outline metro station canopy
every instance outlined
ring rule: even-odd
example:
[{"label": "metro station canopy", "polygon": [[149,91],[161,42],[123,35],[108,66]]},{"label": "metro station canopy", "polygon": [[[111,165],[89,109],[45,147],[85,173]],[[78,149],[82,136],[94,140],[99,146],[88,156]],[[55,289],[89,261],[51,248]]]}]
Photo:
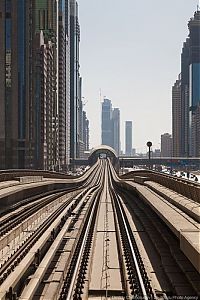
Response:
[{"label": "metro station canopy", "polygon": [[105,145],[101,145],[92,149],[88,158],[89,165],[92,165],[96,163],[98,159],[109,158],[114,166],[116,166],[118,162],[118,159],[117,154],[115,150],[109,146]]}]

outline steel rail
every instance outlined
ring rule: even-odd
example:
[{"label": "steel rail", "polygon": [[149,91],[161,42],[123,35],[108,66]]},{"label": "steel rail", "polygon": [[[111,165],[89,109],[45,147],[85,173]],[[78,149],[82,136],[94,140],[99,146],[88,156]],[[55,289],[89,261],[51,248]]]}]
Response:
[{"label": "steel rail", "polygon": [[[75,178],[73,182],[69,183],[65,183],[70,185],[70,187],[68,187],[60,189],[44,192],[44,193],[27,198],[22,200],[17,203],[10,206],[1,212],[0,213],[0,218],[6,215],[7,214],[11,213],[20,207],[35,201],[39,200],[41,197],[42,196],[44,197],[61,192],[70,192],[74,190],[75,189],[80,189],[86,187],[88,187],[88,185],[92,185],[93,181],[93,177],[92,180],[90,174],[91,174],[97,170],[98,170],[98,164],[97,164],[86,173],[79,178]],[[9,218],[5,221],[8,222]],[[84,178],[83,180],[83,177],[86,177],[86,179]],[[87,173],[87,178],[86,176]],[[82,180],[79,179],[81,178]]]},{"label": "steel rail", "polygon": [[[63,222],[69,215],[69,206],[67,206],[55,219],[45,231],[42,235],[38,237],[37,242],[32,244],[30,249],[31,251],[27,253],[22,257],[22,262],[21,266],[17,264],[19,264],[18,258],[17,260],[16,271],[9,273],[10,275],[7,281],[3,282],[1,286],[0,295],[0,299],[13,299],[13,293],[14,292],[20,281],[22,284],[22,279],[27,270],[31,270],[30,266],[35,262],[37,264],[40,258],[39,259],[39,255],[36,262],[36,254],[39,254],[39,252],[46,244],[49,241],[50,237],[54,237],[53,235],[55,234],[57,230],[60,232],[62,226],[64,225]],[[74,204],[74,202],[72,202],[70,207],[72,208]],[[28,276],[28,274],[25,275]],[[53,238],[52,241],[53,243]]]},{"label": "steel rail", "polygon": [[[20,261],[19,257],[23,258],[25,251],[25,255],[27,253],[29,248],[31,247],[37,242],[38,238],[42,236],[42,235],[45,231],[55,219],[59,216],[62,211],[70,205],[73,201],[73,199],[77,206],[78,205],[77,201],[78,199],[73,196],[71,196],[66,202],[53,212],[51,216],[28,238],[20,248],[16,250],[16,252],[12,255],[10,259],[9,259],[1,266],[0,271],[0,277],[4,274],[5,274],[6,270],[11,268],[12,270],[12,262],[13,264],[17,258],[18,264]],[[0,278],[0,284],[5,280],[7,276],[4,275],[4,276]],[[82,195],[82,192],[79,194]]]},{"label": "steel rail", "polygon": [[[6,280],[10,273],[12,272],[11,276],[8,278],[8,282],[12,282],[11,277],[15,279],[13,279],[14,285],[16,282],[16,275],[18,279],[21,278],[19,274],[16,274],[17,270],[13,272],[12,271],[18,266],[22,259],[26,261],[25,265],[23,267],[24,271],[20,274],[23,276],[24,272],[29,266],[33,261],[35,254],[32,249],[38,247],[39,250],[43,249],[45,240],[47,242],[47,235],[52,233],[50,229],[56,221],[56,229],[54,230],[56,235],[59,234],[60,231],[65,222],[62,222],[65,220],[58,218],[62,216],[65,212],[65,216],[69,216],[71,212],[76,211],[76,208],[81,207],[81,201],[85,206],[85,201],[87,200],[87,196],[94,192],[98,187],[100,180],[100,176],[99,176],[101,172],[98,169],[97,172],[94,172],[94,175],[90,181],[91,186],[86,188],[85,191],[82,191],[79,196],[72,197],[62,206],[63,210],[58,209],[51,215],[56,215],[52,220],[52,216],[39,228],[37,232],[34,232],[32,236],[24,243],[20,249],[19,249],[12,255],[11,260],[7,261],[6,263],[0,271],[3,271],[4,273],[2,277],[0,277],[0,284],[3,284],[3,286],[7,286],[7,282]],[[15,285],[10,287],[10,289],[14,290]],[[49,247],[49,251],[51,251],[52,244]],[[37,246],[37,240],[40,244]],[[27,253],[31,250],[30,256],[29,253]],[[43,240],[44,235],[46,236]]]},{"label": "steel rail", "polygon": [[[62,212],[57,211],[57,214],[55,218],[48,225],[47,223],[44,229],[43,227],[43,234],[39,234],[35,239],[36,243],[38,240],[39,244],[39,245],[33,242],[29,246],[29,250],[25,251],[25,255],[20,255],[22,258],[16,257],[17,261],[16,265],[14,265],[14,267],[18,267],[18,271],[20,266],[17,266],[20,262],[22,259],[26,261],[26,263],[22,266],[23,272],[21,269],[20,274],[22,276],[23,276],[25,271],[29,268],[30,264],[33,263],[33,260],[36,254],[35,249],[42,249],[47,241],[49,240],[50,234],[52,234],[52,227],[56,235],[61,231],[65,223],[63,217],[67,221],[66,216],[68,219],[69,215],[69,211],[71,214],[72,210],[77,208],[75,207],[80,205],[80,200],[77,196],[71,203],[70,201],[70,208],[68,208],[68,204],[62,211]],[[12,274],[9,270],[8,275],[11,273],[11,277],[12,278],[8,278],[8,282],[8,283],[4,282],[2,286],[7,287],[5,290],[5,288],[0,292],[0,299],[2,294],[5,294],[8,289],[10,287],[10,289],[14,290],[15,287],[17,283],[23,277],[20,277],[16,270],[16,271],[12,272]],[[85,194],[85,198],[90,193],[96,189],[96,187],[92,187],[89,192]],[[14,286],[9,286],[9,282],[13,282]],[[7,276],[4,275],[3,280],[4,281],[6,280]],[[51,249],[52,245],[49,245],[49,250]],[[31,249],[30,255],[28,252]],[[56,228],[54,224],[58,224],[56,226]],[[3,290],[4,290],[5,293],[3,293]],[[13,271],[12,267],[11,266],[12,271]],[[45,240],[44,238],[45,235]],[[53,244],[53,239],[52,242]],[[27,253],[27,258],[26,256]]]},{"label": "steel rail", "polygon": [[74,291],[73,289],[75,285],[77,275],[79,268],[80,263],[83,256],[84,249],[86,244],[88,235],[91,225],[92,221],[94,218],[94,213],[98,200],[98,196],[95,200],[95,204],[94,202],[91,212],[90,213],[89,221],[88,219],[87,224],[86,230],[85,230],[83,239],[81,247],[79,251],[79,253],[76,264],[73,274],[73,275],[68,292],[67,299],[73,299],[71,298],[72,296]]},{"label": "steel rail", "polygon": [[[113,167],[109,161],[109,170],[110,177],[109,175],[111,191],[113,196],[113,201],[114,205],[117,209],[118,206],[118,210],[120,214],[120,217],[118,215],[117,217],[119,225],[120,227],[120,218],[121,216],[122,224],[123,228],[124,226],[126,236],[128,241],[128,243],[131,253],[133,259],[134,265],[137,275],[138,280],[140,285],[140,287],[142,294],[143,299],[147,300],[149,299],[148,295],[143,278],[138,261],[132,242],[127,224],[127,222],[124,211],[122,209],[122,205],[119,197],[113,186],[113,182],[112,182],[116,177],[114,173]],[[116,213],[117,215],[117,210]],[[117,208],[116,206],[117,204]]]},{"label": "steel rail", "polygon": [[138,278],[143,296],[145,300],[148,300],[148,296],[146,291],[145,284],[144,284],[142,276],[138,262],[132,243],[129,232],[124,215],[124,214],[121,208],[121,203],[120,205],[118,198],[118,205],[121,215],[123,221],[123,225],[124,225],[127,237],[129,242],[129,246],[131,250],[132,258],[133,256],[134,263],[136,270]]},{"label": "steel rail", "polygon": [[39,201],[39,203],[34,203],[29,206],[30,207],[24,206],[23,210],[16,213],[15,213],[14,217],[13,215],[8,217],[9,218],[4,219],[1,225],[2,225],[0,229],[0,238],[10,231],[11,230],[16,226],[39,210],[43,208],[50,203],[55,201],[67,193],[73,192],[75,190],[70,190],[72,191],[63,192],[59,192],[55,194],[57,195],[51,195],[46,197],[42,197],[36,201]]},{"label": "steel rail", "polygon": [[[63,195],[67,194],[68,193],[81,190],[85,187],[87,186],[87,189],[89,189],[91,185],[95,185],[95,181],[96,181],[98,177],[97,172],[94,177],[94,178],[88,180],[87,184],[85,183],[80,187],[72,189],[62,189],[59,191],[53,192],[53,195],[51,195],[51,191],[49,196],[45,196],[48,198],[36,196],[38,197],[36,199],[37,203],[30,204],[28,200],[26,205],[24,205],[24,208],[18,212],[14,213],[10,215],[1,222],[0,234],[0,238],[4,236],[6,234],[13,229],[24,220],[25,220],[30,216],[37,212],[38,210],[43,208],[50,203],[54,201]],[[28,209],[25,207],[29,206]]]},{"label": "steel rail", "polygon": [[[34,274],[34,278],[32,282],[32,279],[23,291],[19,299],[32,299],[33,296],[39,286],[40,282],[42,282],[42,278],[43,278],[54,256],[64,237],[72,225],[73,221],[77,218],[77,214],[80,215],[85,206],[85,201],[89,202],[92,196],[90,191],[88,191],[81,200],[73,211],[73,215],[75,214],[76,216],[71,217],[65,221],[61,230],[55,239],[53,243],[43,258],[36,271]],[[35,278],[36,278],[38,279],[36,281]],[[95,193],[95,191],[92,192]],[[89,196],[90,198],[87,197]]]},{"label": "steel rail", "polygon": [[[18,212],[15,211],[20,208],[35,202],[42,198],[53,195],[54,194],[62,192],[69,192],[73,189],[69,188],[63,188],[57,190],[49,191],[33,196],[20,201],[10,206],[1,212],[0,213],[0,218],[1,224],[8,222],[8,221],[13,219],[13,216],[17,215]],[[74,188],[75,190],[75,187]]]},{"label": "steel rail", "polygon": [[79,270],[81,273],[80,267],[83,257],[84,252],[87,247],[86,246],[90,239],[88,238],[90,234],[90,230],[93,229],[91,225],[94,220],[95,223],[96,218],[96,214],[98,209],[100,194],[102,190],[102,183],[103,173],[98,177],[99,187],[94,196],[94,198],[95,198],[93,203],[91,202],[89,210],[88,210],[86,218],[83,225],[82,231],[80,232],[79,239],[75,248],[72,260],[70,263],[69,270],[66,277],[68,280],[69,276],[70,278],[71,268],[73,268],[72,278],[71,279],[69,285],[67,289],[67,296],[65,292],[62,291],[65,290],[65,282],[64,282],[62,290],[61,290],[59,299],[72,299],[74,295],[73,296],[75,286],[79,275]]}]

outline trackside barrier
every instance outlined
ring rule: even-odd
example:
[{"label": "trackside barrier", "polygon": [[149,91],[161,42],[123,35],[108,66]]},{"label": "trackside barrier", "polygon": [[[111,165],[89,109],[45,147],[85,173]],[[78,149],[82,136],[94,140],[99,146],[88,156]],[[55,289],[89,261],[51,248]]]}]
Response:
[{"label": "trackside barrier", "polygon": [[158,173],[153,171],[133,171],[129,173],[122,176],[121,178],[126,179],[133,179],[136,177],[148,177],[148,180],[156,182],[180,194],[197,202],[200,203],[200,186],[198,183],[194,183],[187,180],[171,177],[173,176]]}]

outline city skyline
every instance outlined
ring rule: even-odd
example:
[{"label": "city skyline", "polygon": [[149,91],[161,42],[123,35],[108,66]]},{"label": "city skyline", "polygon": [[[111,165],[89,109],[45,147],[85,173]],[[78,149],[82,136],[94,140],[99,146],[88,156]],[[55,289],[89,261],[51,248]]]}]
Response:
[{"label": "city skyline", "polygon": [[[172,132],[171,103],[171,87],[180,70],[180,53],[184,42],[188,35],[187,24],[197,7],[197,1],[169,1],[164,5],[158,1],[153,4],[145,2],[141,3],[131,1],[127,1],[125,6],[119,1],[99,1],[79,0],[79,11],[81,26],[81,73],[84,78],[83,96],[87,99],[87,110],[91,126],[91,147],[100,144],[100,116],[98,121],[96,115],[100,115],[101,104],[100,99],[100,88],[102,101],[104,96],[114,100],[113,105],[120,107],[121,115],[122,148],[124,151],[124,122],[129,119],[134,120],[135,127],[134,136],[134,146],[138,152],[146,152],[146,140],[152,140],[154,149],[160,147],[160,137],[163,132]],[[152,34],[149,34],[149,24],[151,24]],[[145,52],[145,45],[149,45],[148,51]],[[120,17],[123,22],[118,22]],[[141,25],[138,30],[139,20]],[[158,127],[158,121],[162,120]],[[92,9],[93,14],[89,14]],[[137,58],[142,56],[142,60]]]}]

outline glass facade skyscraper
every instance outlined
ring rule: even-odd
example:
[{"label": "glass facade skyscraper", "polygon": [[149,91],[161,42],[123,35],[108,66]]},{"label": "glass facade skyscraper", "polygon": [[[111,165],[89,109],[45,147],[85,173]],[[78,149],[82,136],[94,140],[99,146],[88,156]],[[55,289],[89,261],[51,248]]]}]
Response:
[{"label": "glass facade skyscraper", "polygon": [[[187,157],[189,153],[189,61],[190,57],[189,38],[187,38],[183,45],[181,56],[181,75],[180,75],[177,83],[172,90],[172,103],[172,107],[175,103],[174,119],[174,123],[176,128],[175,130],[176,134],[179,140],[175,139],[175,145],[174,153],[176,153],[176,156],[183,157]],[[178,90],[180,86],[180,104],[177,97],[178,95]],[[181,106],[177,109],[176,105]],[[177,127],[178,124],[178,129]],[[178,137],[177,135],[178,132]]]},{"label": "glass facade skyscraper", "polygon": [[31,18],[27,18],[29,10],[31,7],[31,1],[19,0],[20,1],[6,0],[2,0],[0,3],[0,28],[1,26],[0,34],[1,46],[0,48],[1,64],[0,70],[2,75],[0,79],[0,88],[2,91],[0,94],[1,116],[0,125],[1,129],[0,140],[0,168],[19,168],[28,167],[30,159],[30,148],[29,127],[30,125],[28,121],[29,111],[28,99],[29,91],[29,80],[30,76],[29,69],[29,53],[31,45]]},{"label": "glass facade skyscraper", "polygon": [[[177,111],[176,106],[172,105],[172,118],[173,143],[174,147],[173,154],[177,156],[181,156],[185,157],[190,156],[192,157],[200,155],[200,153],[196,150],[200,148],[198,145],[197,132],[197,127],[199,128],[196,123],[199,118],[198,114],[200,110],[198,108],[200,104],[200,11],[198,10],[194,13],[194,17],[192,17],[188,23],[189,32],[189,36],[183,46],[181,57],[181,65],[180,88],[180,106]],[[175,120],[179,120],[179,128],[177,128],[177,121]],[[173,92],[172,95],[172,100],[174,104]]]},{"label": "glass facade skyscraper", "polygon": [[112,136],[112,105],[111,100],[105,98],[102,104],[102,108],[101,125],[101,133],[102,145],[107,145],[111,147],[113,147]]},{"label": "glass facade skyscraper", "polygon": [[200,63],[191,63],[189,69],[189,79],[190,77],[189,88],[190,91],[189,96],[189,102],[191,109],[191,111],[195,110],[196,106],[200,103]]},{"label": "glass facade skyscraper", "polygon": [[72,159],[80,156],[80,149],[82,142],[80,139],[81,134],[79,131],[79,125],[80,119],[79,109],[81,105],[80,102],[82,101],[81,97],[82,97],[81,87],[80,64],[79,58],[80,36],[80,28],[78,14],[78,4],[76,0],[70,0],[70,156]]},{"label": "glass facade skyscraper", "polygon": [[106,145],[112,147],[116,152],[119,156],[120,148],[120,112],[119,108],[112,108],[112,104],[110,99],[105,99],[102,103],[101,124],[101,137],[102,145]]},{"label": "glass facade skyscraper", "polygon": [[197,107],[200,105],[200,12],[199,10],[195,12],[193,19],[191,18],[188,24],[189,32],[189,156],[195,156],[199,154],[196,151],[197,146],[196,143],[196,136],[193,131],[196,126],[195,121],[198,118],[194,115],[198,113]]}]

